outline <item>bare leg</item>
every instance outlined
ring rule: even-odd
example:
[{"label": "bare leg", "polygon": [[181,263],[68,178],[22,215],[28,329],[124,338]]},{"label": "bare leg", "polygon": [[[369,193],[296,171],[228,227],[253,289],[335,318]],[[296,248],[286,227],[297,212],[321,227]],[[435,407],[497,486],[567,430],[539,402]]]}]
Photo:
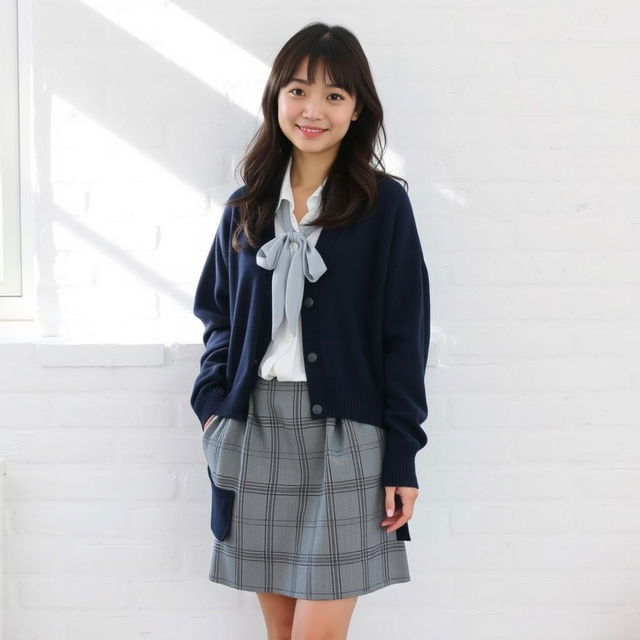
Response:
[{"label": "bare leg", "polygon": [[295,608],[297,600],[293,598],[279,594],[262,592],[258,592],[257,595],[262,610],[266,625],[268,636],[268,640],[290,640]]},{"label": "bare leg", "polygon": [[295,611],[292,630],[292,640],[346,640],[348,629],[357,600],[357,596],[353,597],[335,600],[312,600],[298,599]]}]

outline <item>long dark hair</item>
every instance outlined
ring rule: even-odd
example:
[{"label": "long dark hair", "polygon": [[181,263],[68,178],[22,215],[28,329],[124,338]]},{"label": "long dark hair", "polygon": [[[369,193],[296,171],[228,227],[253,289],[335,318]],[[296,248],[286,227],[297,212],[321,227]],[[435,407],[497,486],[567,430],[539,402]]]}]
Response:
[{"label": "long dark hair", "polygon": [[258,247],[263,230],[273,221],[282,182],[292,151],[292,142],[283,134],[278,121],[278,97],[280,89],[289,83],[304,58],[308,56],[307,74],[310,82],[314,83],[317,64],[321,60],[332,82],[340,84],[355,99],[358,118],[352,121],[347,132],[341,141],[338,154],[330,169],[322,194],[318,216],[313,223],[328,229],[347,225],[367,214],[376,205],[377,181],[388,175],[407,184],[406,180],[385,172],[381,157],[386,145],[386,135],[383,124],[383,110],[375,88],[368,62],[360,43],[352,32],[341,26],[331,26],[321,22],[313,22],[304,27],[288,40],[275,58],[261,101],[264,121],[249,143],[247,151],[240,162],[242,179],[246,187],[238,196],[227,201],[226,205],[238,205],[238,223],[232,238],[232,247],[240,252],[239,234],[242,230],[251,247]]}]

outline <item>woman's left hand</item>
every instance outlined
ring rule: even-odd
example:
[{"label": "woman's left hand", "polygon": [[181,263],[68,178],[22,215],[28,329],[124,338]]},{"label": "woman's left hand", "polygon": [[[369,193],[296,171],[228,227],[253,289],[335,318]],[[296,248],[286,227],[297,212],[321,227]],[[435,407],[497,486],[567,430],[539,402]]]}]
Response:
[{"label": "woman's left hand", "polygon": [[[393,512],[393,516],[388,516],[381,522],[381,526],[391,525],[387,530],[388,533],[395,531],[409,521],[412,517],[416,500],[419,494],[419,490],[414,487],[385,487],[385,511],[388,513]],[[399,497],[400,505],[396,507],[396,493]]]}]

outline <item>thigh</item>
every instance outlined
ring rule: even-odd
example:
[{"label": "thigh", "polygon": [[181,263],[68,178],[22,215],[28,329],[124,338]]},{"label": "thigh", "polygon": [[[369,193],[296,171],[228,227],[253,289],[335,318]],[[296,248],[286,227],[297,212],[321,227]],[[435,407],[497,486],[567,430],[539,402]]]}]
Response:
[{"label": "thigh", "polygon": [[257,592],[257,596],[261,607],[270,639],[289,638],[293,621],[297,599],[291,597],[279,594],[261,592]]},{"label": "thigh", "polygon": [[334,600],[312,600],[298,599],[295,611],[292,632],[292,640],[346,640],[349,626],[358,596]]}]

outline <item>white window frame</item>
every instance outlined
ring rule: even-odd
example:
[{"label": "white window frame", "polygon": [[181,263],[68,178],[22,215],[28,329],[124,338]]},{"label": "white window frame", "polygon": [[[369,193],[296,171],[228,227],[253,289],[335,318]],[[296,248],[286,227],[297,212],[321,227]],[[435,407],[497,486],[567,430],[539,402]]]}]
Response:
[{"label": "white window frame", "polygon": [[0,5],[0,242],[3,246],[0,255],[0,333],[14,321],[23,326],[35,320],[34,259],[35,255],[34,212],[35,191],[32,148],[33,134],[32,47],[32,6],[30,0],[1,0]]}]

